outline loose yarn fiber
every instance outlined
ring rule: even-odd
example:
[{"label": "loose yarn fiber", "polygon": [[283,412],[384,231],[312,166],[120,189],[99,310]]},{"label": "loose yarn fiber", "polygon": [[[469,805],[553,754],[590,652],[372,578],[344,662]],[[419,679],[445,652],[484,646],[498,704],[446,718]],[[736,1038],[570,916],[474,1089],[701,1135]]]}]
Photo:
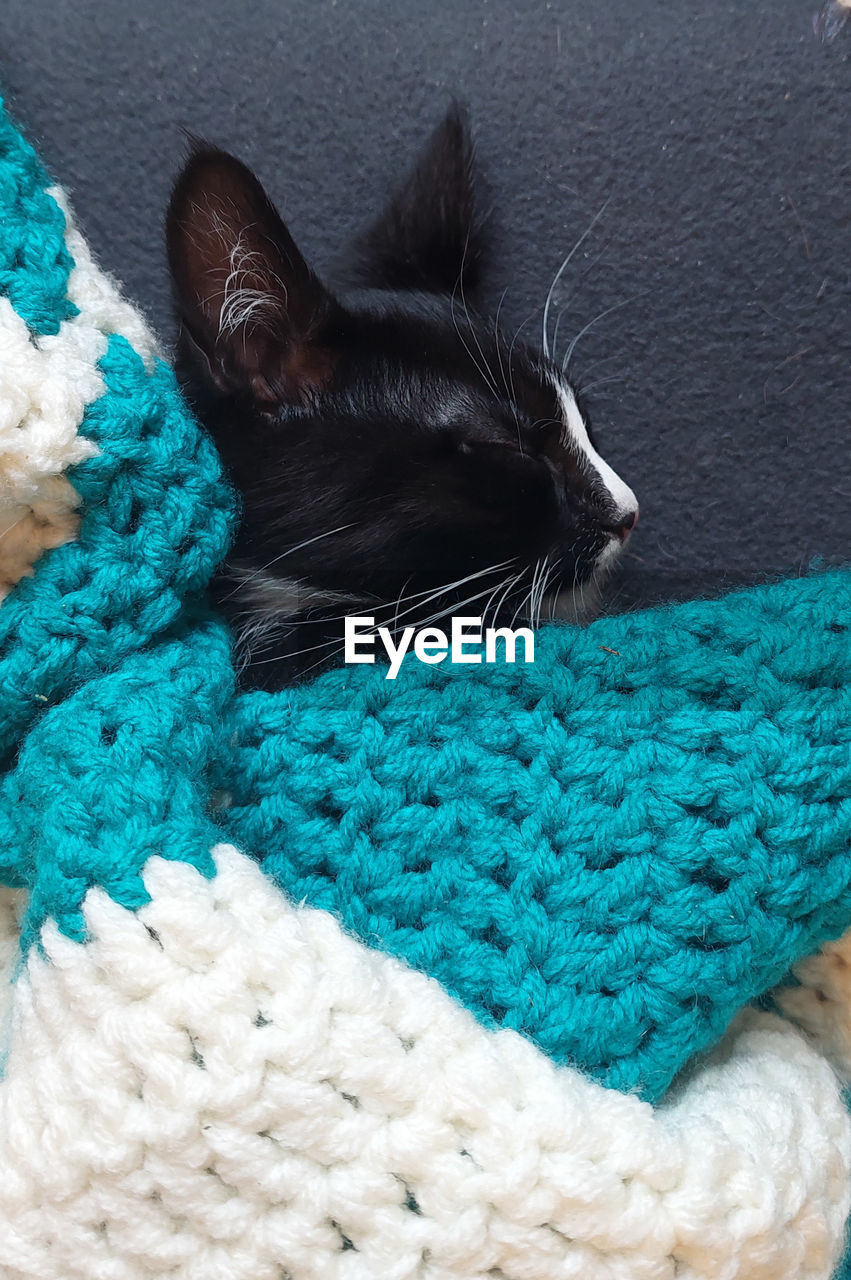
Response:
[{"label": "loose yarn fiber", "polygon": [[[849,992],[851,897],[851,571],[832,571],[701,602],[540,632],[534,667],[405,666],[395,683],[379,667],[342,669],[281,695],[237,691],[228,633],[203,596],[232,534],[234,503],[211,444],[194,422],[141,320],[93,263],[62,198],[6,115],[0,114],[0,558],[8,593],[0,608],[0,954],[7,975],[0,1089],[0,1276],[43,1278],[463,1278],[831,1276],[841,1252],[851,1193],[851,1130],[838,1075],[850,1065]],[[793,1021],[744,1006],[772,991]],[[3,521],[12,511],[28,532],[11,546]],[[776,987],[804,960],[788,990]]]}]

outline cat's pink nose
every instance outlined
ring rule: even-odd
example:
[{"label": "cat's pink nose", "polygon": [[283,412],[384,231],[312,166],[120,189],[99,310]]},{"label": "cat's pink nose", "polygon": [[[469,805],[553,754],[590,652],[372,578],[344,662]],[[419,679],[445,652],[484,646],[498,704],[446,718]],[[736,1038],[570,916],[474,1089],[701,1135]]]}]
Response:
[{"label": "cat's pink nose", "polygon": [[616,535],[622,543],[626,542],[630,534],[637,524],[639,516],[639,510],[637,506],[634,510],[628,511],[621,516],[615,528]]}]

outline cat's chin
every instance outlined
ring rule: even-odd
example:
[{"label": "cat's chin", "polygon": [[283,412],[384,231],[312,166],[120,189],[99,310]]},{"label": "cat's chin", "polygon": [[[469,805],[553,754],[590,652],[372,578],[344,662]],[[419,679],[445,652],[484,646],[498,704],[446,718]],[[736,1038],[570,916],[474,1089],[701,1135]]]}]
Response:
[{"label": "cat's chin", "polygon": [[541,619],[565,622],[581,625],[590,622],[599,614],[602,602],[602,592],[596,581],[588,581],[573,588],[564,587],[545,596],[542,604]]},{"label": "cat's chin", "polygon": [[589,623],[601,613],[603,606],[602,584],[613,571],[618,561],[624,540],[613,537],[595,559],[593,577],[572,587],[564,586],[545,595],[541,605],[540,616],[542,620],[555,620],[582,625]]}]

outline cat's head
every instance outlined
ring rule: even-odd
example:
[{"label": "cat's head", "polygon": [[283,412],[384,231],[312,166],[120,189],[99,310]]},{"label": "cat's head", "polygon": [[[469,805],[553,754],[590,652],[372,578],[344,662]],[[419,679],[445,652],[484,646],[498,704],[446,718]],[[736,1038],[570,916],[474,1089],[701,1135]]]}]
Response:
[{"label": "cat's head", "polygon": [[354,244],[341,277],[330,287],[312,272],[256,177],[234,157],[205,145],[196,146],[174,188],[167,221],[168,252],[182,332],[179,361],[183,378],[243,497],[242,527],[227,570],[231,585],[220,594],[233,618],[246,621],[260,663],[266,649],[303,647],[300,624],[369,608],[379,623],[413,625],[459,610],[497,621],[509,616],[540,617],[542,601],[575,596],[610,567],[638,518],[636,496],[596,452],[583,408],[561,367],[476,311],[476,288],[485,253],[474,209],[471,142],[463,116],[454,108],[434,134],[414,171],[376,223]]}]

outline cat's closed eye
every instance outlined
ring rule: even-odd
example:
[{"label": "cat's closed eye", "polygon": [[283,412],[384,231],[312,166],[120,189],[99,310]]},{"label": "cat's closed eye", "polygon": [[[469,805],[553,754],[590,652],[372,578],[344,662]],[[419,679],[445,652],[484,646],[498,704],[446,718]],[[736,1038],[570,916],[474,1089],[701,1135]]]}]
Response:
[{"label": "cat's closed eye", "polygon": [[379,218],[355,243],[337,280],[324,282],[310,269],[255,176],[231,155],[204,145],[197,146],[175,185],[167,220],[168,251],[181,327],[179,363],[183,379],[243,498],[243,516],[236,545],[219,581],[218,597],[243,639],[250,681],[272,687],[340,659],[343,617],[367,604],[378,625],[423,625],[471,608],[492,623],[572,606],[612,563],[638,518],[635,495],[595,450],[579,398],[559,366],[515,339],[510,342],[476,307],[478,279],[486,264],[485,242],[475,212],[472,144],[464,116],[454,107],[433,135],[414,170]]}]

